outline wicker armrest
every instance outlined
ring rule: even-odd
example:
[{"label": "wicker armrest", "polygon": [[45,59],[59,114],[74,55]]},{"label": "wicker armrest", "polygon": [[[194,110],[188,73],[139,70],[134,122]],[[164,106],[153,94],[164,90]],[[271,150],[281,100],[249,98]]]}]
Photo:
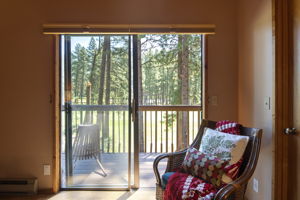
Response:
[{"label": "wicker armrest", "polygon": [[217,193],[214,199],[215,200],[224,200],[228,199],[231,194],[234,193],[239,193],[243,195],[244,195],[246,187],[246,186],[254,171],[254,169],[252,165],[248,165],[247,169],[246,169],[242,175],[233,181],[229,183],[225,186],[220,189]]},{"label": "wicker armrest", "polygon": [[245,187],[248,181],[251,176],[249,173],[246,173],[244,174],[232,182],[227,184],[227,185],[221,188],[217,193],[214,199],[215,200],[224,200],[228,199],[228,198],[233,192],[237,192],[239,190],[244,190]]},{"label": "wicker armrest", "polygon": [[262,134],[262,130],[259,130],[256,135],[257,135],[253,141],[253,149],[250,155],[249,161],[244,171],[241,176],[236,179],[222,188],[218,191],[215,197],[215,200],[226,200],[233,192],[237,193],[239,191],[243,190],[243,196],[244,194],[246,185],[253,174],[258,161],[260,146]]},{"label": "wicker armrest", "polygon": [[221,188],[217,193],[214,199],[215,200],[224,200],[228,199],[228,198],[230,195],[231,194],[236,190],[236,186],[235,186],[232,184],[227,184],[227,185]]},{"label": "wicker armrest", "polygon": [[187,149],[183,150],[178,152],[162,154],[156,157],[153,163],[154,174],[155,174],[157,182],[158,185],[161,186],[161,179],[160,174],[158,170],[158,166],[159,162],[163,159],[168,158],[166,171],[164,172],[169,172],[174,171],[180,167],[182,163],[186,153]]}]

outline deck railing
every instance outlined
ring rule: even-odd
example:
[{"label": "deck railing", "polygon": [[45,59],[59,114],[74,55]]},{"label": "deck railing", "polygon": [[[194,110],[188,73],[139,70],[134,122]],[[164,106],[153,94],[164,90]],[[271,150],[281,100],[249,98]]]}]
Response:
[{"label": "deck railing", "polygon": [[202,117],[201,106],[189,106],[177,105],[175,106],[139,106],[140,116],[140,120],[144,122],[139,124],[143,127],[141,131],[144,134],[140,134],[140,152],[156,152],[173,152],[183,148],[190,144],[194,139],[197,133]]},{"label": "deck railing", "polygon": [[[139,106],[139,136],[140,140],[139,142],[140,152],[152,153],[165,152],[173,152],[182,148],[185,147],[192,142],[196,135],[202,119],[202,110],[201,106],[185,106],[181,105],[171,106]],[[129,107],[126,105],[71,105],[72,115],[72,137],[75,138],[79,125],[89,123],[94,124],[98,124],[100,128],[100,143],[102,151],[106,153],[117,153],[128,152],[128,126],[131,121],[129,121]],[[133,127],[131,133],[133,136]]]}]

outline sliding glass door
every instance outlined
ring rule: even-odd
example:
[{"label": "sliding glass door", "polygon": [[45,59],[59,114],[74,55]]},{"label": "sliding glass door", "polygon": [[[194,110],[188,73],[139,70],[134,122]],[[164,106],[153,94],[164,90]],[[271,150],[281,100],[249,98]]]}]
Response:
[{"label": "sliding glass door", "polygon": [[[140,184],[141,187],[155,187],[156,180],[153,174],[152,164],[155,158],[160,154],[174,152],[185,148],[192,143],[197,134],[203,114],[202,109],[203,87],[203,49],[203,35],[192,34],[190,35],[166,34],[146,34],[137,36],[138,72],[138,85],[137,89],[138,93],[139,112],[138,121],[139,144]],[[166,160],[162,160],[159,165],[159,169],[162,175],[167,164]]]},{"label": "sliding glass door", "polygon": [[102,35],[84,36],[74,36],[66,35],[61,38],[62,66],[62,94],[63,98],[62,113],[61,178],[62,188],[128,188],[130,184],[129,176],[130,168],[130,147],[131,117],[129,111],[129,107],[131,100],[131,67],[130,56],[131,52],[129,36]]},{"label": "sliding glass door", "polygon": [[[187,147],[196,136],[203,114],[202,110],[203,106],[204,58],[203,35],[150,34],[142,35],[67,35],[61,36],[61,120],[61,188],[72,188],[128,189],[142,187],[155,187],[155,178],[152,166],[155,157],[161,153],[173,152]],[[167,161],[163,161],[158,169],[163,172]]]}]

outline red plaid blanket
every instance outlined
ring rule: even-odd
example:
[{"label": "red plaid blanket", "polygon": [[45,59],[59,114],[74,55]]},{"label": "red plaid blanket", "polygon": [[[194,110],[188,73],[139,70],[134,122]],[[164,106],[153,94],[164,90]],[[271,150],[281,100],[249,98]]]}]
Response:
[{"label": "red plaid blanket", "polygon": [[212,200],[217,191],[214,186],[190,175],[184,173],[176,172],[176,173],[172,175],[168,181],[165,192],[164,193],[164,200]]}]

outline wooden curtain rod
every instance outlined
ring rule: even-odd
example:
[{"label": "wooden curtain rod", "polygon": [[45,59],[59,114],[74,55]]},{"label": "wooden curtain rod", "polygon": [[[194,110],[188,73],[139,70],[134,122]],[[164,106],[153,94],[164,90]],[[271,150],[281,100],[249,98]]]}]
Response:
[{"label": "wooden curtain rod", "polygon": [[86,25],[70,24],[43,24],[43,33],[46,34],[148,34],[146,33],[153,34],[215,34],[215,25],[209,24],[90,24]]}]

